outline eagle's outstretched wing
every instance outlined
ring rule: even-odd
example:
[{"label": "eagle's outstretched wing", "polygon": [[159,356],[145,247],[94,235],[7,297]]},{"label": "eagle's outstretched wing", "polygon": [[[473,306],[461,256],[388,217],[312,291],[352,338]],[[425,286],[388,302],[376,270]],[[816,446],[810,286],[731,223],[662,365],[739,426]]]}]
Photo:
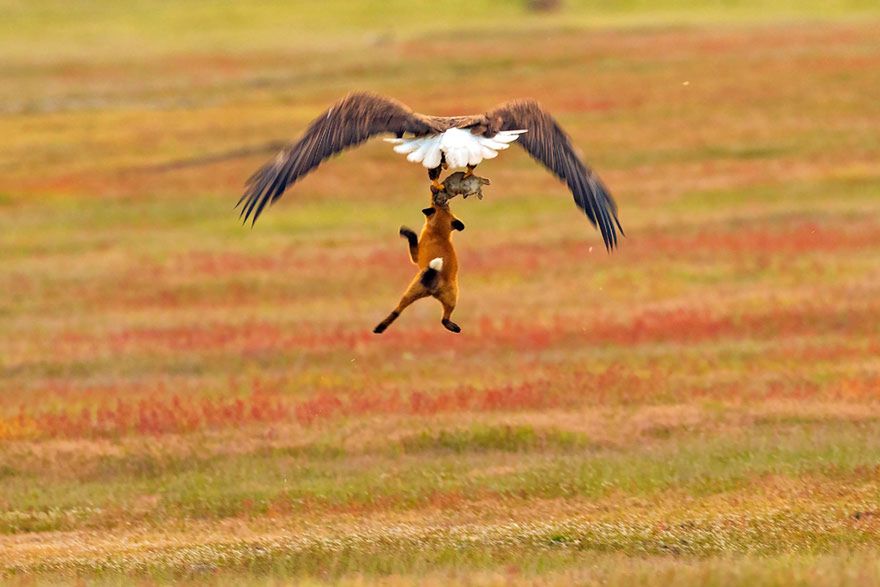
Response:
[{"label": "eagle's outstretched wing", "polygon": [[617,207],[609,192],[598,177],[581,160],[574,151],[570,139],[553,117],[532,100],[515,100],[498,106],[486,114],[490,130],[494,132],[527,128],[527,133],[520,135],[517,142],[535,159],[543,164],[568,185],[578,206],[601,232],[606,248],[612,250],[618,242],[617,230],[624,234],[617,217]]},{"label": "eagle's outstretched wing", "polygon": [[286,188],[311,171],[326,159],[346,149],[357,145],[378,134],[386,133],[423,135],[433,130],[430,121],[396,100],[368,93],[352,93],[341,100],[312,122],[300,140],[280,152],[277,156],[254,173],[246,183],[246,190],[237,205],[242,206],[241,215],[246,222],[251,217],[255,222],[265,206],[279,198]]}]

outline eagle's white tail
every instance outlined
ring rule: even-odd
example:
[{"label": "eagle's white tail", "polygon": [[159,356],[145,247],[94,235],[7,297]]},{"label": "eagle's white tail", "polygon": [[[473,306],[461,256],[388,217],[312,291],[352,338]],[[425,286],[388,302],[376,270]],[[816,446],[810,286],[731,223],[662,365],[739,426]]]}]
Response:
[{"label": "eagle's white tail", "polygon": [[468,129],[451,128],[439,134],[405,138],[386,138],[385,141],[395,144],[394,151],[406,155],[409,161],[419,162],[428,169],[436,168],[445,154],[445,163],[451,168],[463,168],[468,165],[476,165],[485,159],[495,158],[499,151],[509,148],[511,142],[516,141],[520,134],[527,132],[527,129],[501,131],[490,137],[472,134]]},{"label": "eagle's white tail", "polygon": [[428,267],[437,271],[441,271],[443,266],[443,257],[439,257],[431,260],[428,265]]}]

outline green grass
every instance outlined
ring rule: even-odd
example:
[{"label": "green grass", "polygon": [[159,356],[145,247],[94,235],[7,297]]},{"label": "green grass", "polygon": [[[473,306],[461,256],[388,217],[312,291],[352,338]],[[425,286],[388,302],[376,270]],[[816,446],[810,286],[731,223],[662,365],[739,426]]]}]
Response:
[{"label": "green grass", "polygon": [[480,426],[475,428],[459,430],[442,430],[436,433],[425,431],[405,438],[401,441],[404,451],[408,453],[416,453],[434,450],[447,451],[458,453],[477,451],[491,451],[520,452],[537,449],[562,449],[583,448],[588,444],[588,440],[574,433],[553,429],[536,431],[532,426],[520,426],[486,427]]},{"label": "green grass", "polygon": [[250,3],[191,1],[185,4],[141,2],[111,3],[84,1],[74,3],[46,0],[35,2],[5,0],[0,7],[7,25],[0,48],[25,63],[53,58],[87,57],[99,63],[122,52],[130,58],[173,52],[206,52],[233,53],[241,46],[260,51],[306,50],[327,59],[341,43],[348,48],[381,43],[389,36],[420,36],[430,33],[450,38],[462,31],[474,34],[503,31],[512,37],[524,30],[558,27],[639,26],[793,20],[850,19],[859,16],[878,16],[877,4],[868,0],[801,1],[785,0],[769,4],[752,0],[723,0],[696,2],[634,0],[609,4],[593,0],[568,0],[561,12],[544,15],[528,13],[525,1],[482,0],[446,2],[441,9],[429,2],[396,0],[384,4],[382,10],[355,0],[333,0],[325,3],[264,1]]},{"label": "green grass", "polygon": [[[762,478],[797,479],[804,477],[822,483],[845,482],[865,496],[880,496],[871,472],[876,462],[878,431],[876,421],[854,427],[845,423],[769,421],[740,437],[715,439],[683,430],[659,430],[647,448],[591,448],[579,434],[552,430],[538,431],[528,426],[492,426],[405,435],[398,443],[377,445],[366,451],[351,452],[323,441],[317,444],[231,455],[206,451],[184,454],[151,452],[112,457],[78,458],[72,463],[26,468],[11,461],[4,465],[4,496],[15,508],[7,513],[0,528],[5,533],[117,526],[121,509],[141,495],[156,495],[155,504],[139,512],[138,519],[158,526],[171,517],[214,519],[264,514],[273,507],[289,511],[332,510],[343,508],[407,510],[423,507],[439,494],[536,499],[603,499],[659,498],[671,492],[691,496],[697,502],[730,492],[742,492]],[[844,507],[848,500],[840,499],[836,505]]]}]

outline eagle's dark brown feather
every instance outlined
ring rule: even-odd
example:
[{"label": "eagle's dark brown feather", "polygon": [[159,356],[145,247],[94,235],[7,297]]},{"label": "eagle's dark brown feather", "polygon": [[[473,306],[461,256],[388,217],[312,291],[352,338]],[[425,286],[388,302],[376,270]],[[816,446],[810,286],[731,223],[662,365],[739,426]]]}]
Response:
[{"label": "eagle's dark brown feather", "polygon": [[534,100],[514,100],[500,105],[486,114],[489,126],[487,134],[490,136],[499,131],[525,129],[529,132],[520,135],[517,141],[532,157],[544,165],[568,185],[573,195],[575,203],[601,232],[606,248],[612,250],[618,242],[617,230],[624,234],[617,217],[617,207],[608,190],[597,176],[581,160],[576,154],[569,138],[553,117]]},{"label": "eagle's dark brown feather", "polygon": [[556,121],[533,100],[518,100],[502,104],[486,114],[450,117],[429,116],[416,113],[399,101],[369,93],[354,93],[343,98],[311,124],[300,140],[285,149],[251,176],[247,182],[245,192],[237,204],[242,206],[241,217],[255,221],[267,204],[279,198],[286,188],[314,169],[326,159],[346,149],[357,145],[378,134],[390,133],[402,136],[405,132],[417,136],[440,133],[453,127],[470,129],[475,134],[493,136],[499,131],[524,129],[528,131],[518,137],[517,142],[535,159],[543,164],[568,185],[578,206],[601,232],[606,248],[611,250],[618,244],[618,232],[623,233],[617,215],[616,204],[602,182],[577,156],[569,138]]},{"label": "eagle's dark brown feather", "polygon": [[443,130],[435,118],[420,115],[396,100],[368,93],[353,93],[340,100],[311,124],[300,140],[280,152],[275,158],[255,172],[246,183],[246,190],[237,205],[242,206],[241,215],[246,222],[250,217],[255,222],[266,205],[280,197],[286,188],[314,169],[326,159],[346,149],[357,145],[378,134],[386,133],[422,135]]}]

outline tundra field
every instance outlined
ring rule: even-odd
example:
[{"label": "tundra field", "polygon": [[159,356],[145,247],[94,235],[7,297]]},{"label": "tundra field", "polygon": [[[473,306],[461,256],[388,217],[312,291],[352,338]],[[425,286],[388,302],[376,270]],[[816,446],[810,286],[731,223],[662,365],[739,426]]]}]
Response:
[{"label": "tundra field", "polygon": [[[626,2],[613,9],[568,1],[560,14],[528,15],[515,3],[387,4],[381,10],[347,2],[274,4],[0,1],[0,137],[0,581],[16,583],[274,583],[543,585],[880,584],[880,9],[875,2],[739,2],[684,9],[674,2]],[[415,303],[382,337],[371,334],[414,274],[397,226],[419,227],[428,197],[426,173],[378,141],[331,161],[292,190],[251,228],[241,226],[233,208],[245,179],[271,152],[196,165],[190,160],[293,138],[332,101],[354,88],[380,91],[435,115],[478,112],[508,98],[533,95],[555,114],[616,196],[627,237],[611,256],[562,185],[515,147],[477,170],[493,181],[483,201],[452,202],[468,229],[455,235],[461,265],[460,336],[443,330],[436,300]]]}]

